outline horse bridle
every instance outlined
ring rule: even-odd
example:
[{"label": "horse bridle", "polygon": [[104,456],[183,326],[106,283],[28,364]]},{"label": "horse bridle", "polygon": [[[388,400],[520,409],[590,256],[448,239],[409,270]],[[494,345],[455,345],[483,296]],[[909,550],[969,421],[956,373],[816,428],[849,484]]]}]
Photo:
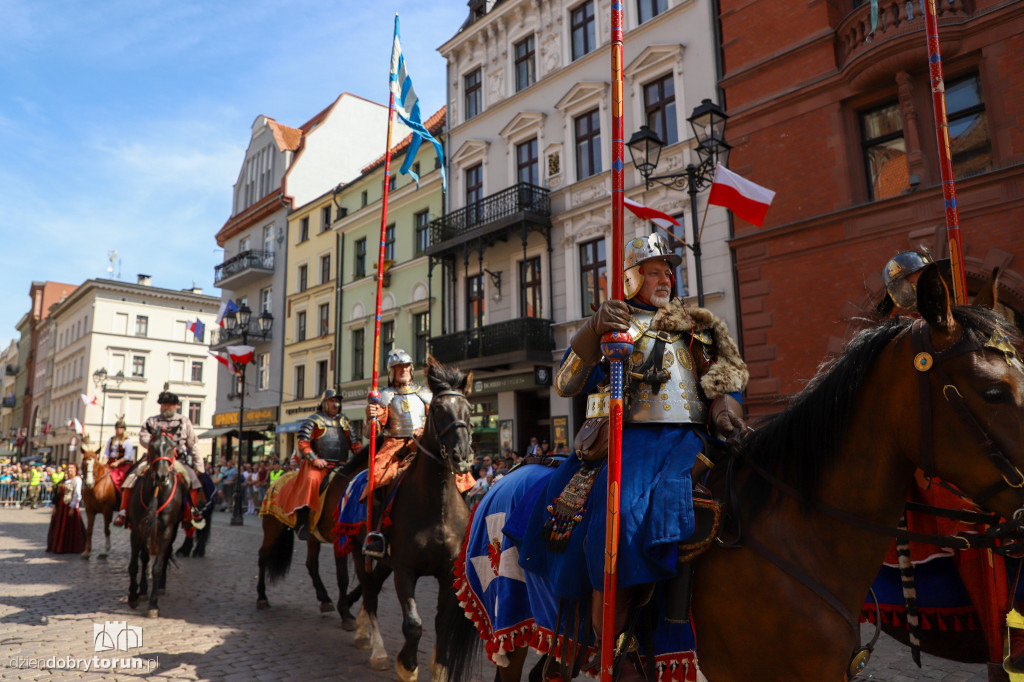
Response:
[{"label": "horse bridle", "polygon": [[[454,474],[454,465],[450,460],[446,449],[441,439],[450,431],[455,428],[464,428],[471,432],[470,424],[462,420],[454,420],[448,424],[441,430],[437,431],[436,421],[434,417],[434,411],[430,410],[427,417],[431,431],[438,443],[440,451],[439,455],[425,448],[419,439],[413,438],[413,440],[420,451],[443,466],[448,465]],[[434,394],[433,399],[448,396],[457,396],[466,399],[463,393],[453,390],[447,390]]]}]

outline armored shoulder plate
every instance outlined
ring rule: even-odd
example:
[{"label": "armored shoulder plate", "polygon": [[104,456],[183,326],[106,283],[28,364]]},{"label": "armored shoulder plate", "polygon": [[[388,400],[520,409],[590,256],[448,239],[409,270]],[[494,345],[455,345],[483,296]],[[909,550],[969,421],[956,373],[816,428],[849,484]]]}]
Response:
[{"label": "armored shoulder plate", "polygon": [[389,408],[388,420],[385,426],[385,436],[407,438],[412,436],[414,430],[424,427],[426,419],[426,408],[430,401],[430,392],[416,384],[412,383],[401,387],[389,387],[383,391],[381,404]]},{"label": "armored shoulder plate", "polygon": [[571,397],[579,394],[587,383],[592,369],[573,351],[571,350],[557,371],[554,380],[555,388],[561,397]]}]

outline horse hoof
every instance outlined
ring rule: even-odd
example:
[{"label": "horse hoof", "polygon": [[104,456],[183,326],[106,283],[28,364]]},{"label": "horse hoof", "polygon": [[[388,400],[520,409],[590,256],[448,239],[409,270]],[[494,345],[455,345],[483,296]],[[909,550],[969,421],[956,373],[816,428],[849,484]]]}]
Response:
[{"label": "horse hoof", "polygon": [[88,553],[83,553],[80,555],[81,559],[88,561],[90,558],[90,554]]},{"label": "horse hoof", "polygon": [[370,658],[370,666],[372,670],[385,671],[390,669],[391,665],[389,658],[387,655],[377,658]]},{"label": "horse hoof", "polygon": [[366,650],[371,648],[369,635],[364,636],[360,636],[357,634],[353,641],[353,646],[357,649]]},{"label": "horse hoof", "polygon": [[343,617],[342,621],[341,626],[344,631],[354,632],[356,629],[356,623],[354,618],[350,617]]},{"label": "horse hoof", "polygon": [[101,554],[100,553],[97,557],[98,560],[104,560],[104,561],[108,559],[108,555],[105,553]]},{"label": "horse hoof", "polygon": [[396,660],[395,668],[399,682],[416,682],[418,677],[418,667],[413,669],[412,671],[407,670],[400,660]]},{"label": "horse hoof", "polygon": [[257,609],[261,610],[265,610],[270,608],[269,600],[263,599],[259,599],[257,602]]},{"label": "horse hoof", "polygon": [[146,615],[147,619],[148,618],[154,619],[159,617],[159,610],[157,609],[148,609]]},{"label": "horse hoof", "polygon": [[139,603],[139,599],[129,599],[128,603],[130,607],[134,609],[137,608],[137,607]]},{"label": "horse hoof", "polygon": [[159,596],[164,596],[165,594],[165,589],[163,588],[159,588],[156,593],[158,597]]}]

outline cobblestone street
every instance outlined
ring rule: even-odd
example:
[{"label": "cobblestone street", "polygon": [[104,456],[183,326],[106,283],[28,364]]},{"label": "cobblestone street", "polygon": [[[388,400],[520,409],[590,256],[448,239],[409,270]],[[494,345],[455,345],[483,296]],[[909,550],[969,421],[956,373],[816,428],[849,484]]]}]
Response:
[{"label": "cobblestone street", "polygon": [[[255,608],[256,556],[262,533],[258,518],[247,516],[243,527],[229,527],[227,514],[214,514],[211,544],[204,559],[178,559],[179,567],[171,565],[159,620],[145,619],[145,599],[136,611],[127,606],[128,532],[113,528],[113,547],[109,560],[96,560],[97,547],[102,547],[102,533],[97,529],[92,559],[84,562],[78,555],[49,555],[44,552],[49,510],[1,509],[0,518],[0,680],[114,680],[138,676],[182,680],[395,680],[394,671],[372,671],[368,664],[368,652],[352,647],[353,634],[342,630],[337,612],[321,614],[304,565],[305,547],[297,543],[289,576],[267,590],[272,609],[260,612]],[[906,650],[884,635],[864,679],[892,682],[923,680],[939,682],[986,682],[984,666],[957,664],[925,656],[923,669],[915,668]],[[94,652],[93,623],[123,621],[143,629],[143,647],[126,651]],[[45,670],[27,667],[29,661],[84,659],[102,661],[130,656],[155,664],[152,669],[121,671]],[[420,680],[427,680],[430,654],[434,644],[433,621],[436,598],[435,582],[424,578],[417,593],[425,629],[420,645]],[[381,626],[392,660],[402,641],[399,610],[390,581],[381,597]],[[337,593],[331,549],[321,550],[321,574],[333,598]],[[490,663],[480,663],[476,679],[488,682],[494,677]]]}]

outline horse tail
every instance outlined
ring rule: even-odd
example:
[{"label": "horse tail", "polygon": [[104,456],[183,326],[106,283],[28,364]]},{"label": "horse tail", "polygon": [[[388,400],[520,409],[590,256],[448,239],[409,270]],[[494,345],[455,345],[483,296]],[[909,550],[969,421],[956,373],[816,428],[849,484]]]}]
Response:
[{"label": "horse tail", "polygon": [[462,682],[471,678],[473,674],[477,657],[481,649],[481,640],[475,625],[465,614],[458,602],[454,600],[453,608],[448,608],[438,620],[437,633],[445,633],[446,645],[444,654],[440,662],[446,669],[448,682]]},{"label": "horse tail", "polygon": [[266,555],[266,568],[268,581],[272,584],[285,577],[289,571],[293,555],[294,541],[294,533],[279,523],[279,533]]}]

